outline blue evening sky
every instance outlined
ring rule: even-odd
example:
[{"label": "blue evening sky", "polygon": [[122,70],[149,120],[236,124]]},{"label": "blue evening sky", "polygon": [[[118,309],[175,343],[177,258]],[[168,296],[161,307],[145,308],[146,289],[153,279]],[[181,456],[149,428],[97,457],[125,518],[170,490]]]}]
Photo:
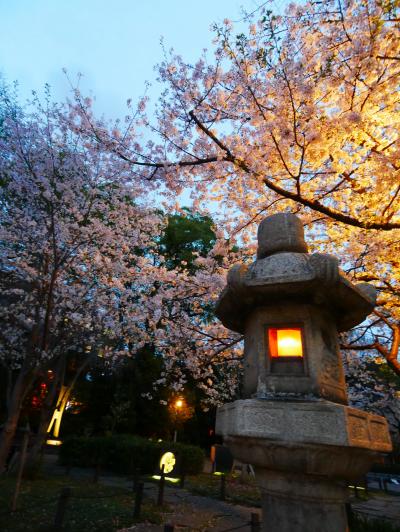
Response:
[{"label": "blue evening sky", "polygon": [[[164,37],[166,49],[172,47],[188,61],[195,61],[205,48],[211,51],[213,35],[209,28],[213,22],[221,22],[225,17],[234,21],[242,18],[241,9],[242,5],[249,13],[261,4],[263,0],[112,0],[0,0],[0,72],[8,82],[19,80],[21,97],[27,97],[32,89],[41,90],[45,83],[50,83],[55,100],[63,100],[70,89],[62,69],[66,68],[71,78],[75,79],[78,71],[84,75],[81,87],[85,93],[92,92],[97,98],[96,110],[110,117],[123,116],[126,100],[131,97],[135,100],[143,94],[146,80],[151,82],[150,97],[155,98],[160,90],[155,81],[156,75],[153,67],[164,58],[159,38]],[[286,4],[286,0],[272,0],[270,9],[277,12]]]}]

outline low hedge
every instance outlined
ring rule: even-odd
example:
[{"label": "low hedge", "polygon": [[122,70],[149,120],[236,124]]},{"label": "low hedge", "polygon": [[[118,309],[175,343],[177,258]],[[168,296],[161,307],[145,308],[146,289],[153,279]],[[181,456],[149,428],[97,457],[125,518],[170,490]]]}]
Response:
[{"label": "low hedge", "polygon": [[400,475],[400,464],[396,463],[397,464],[381,464],[377,463],[379,464],[374,464],[371,469],[371,472],[378,473],[393,474]]},{"label": "low hedge", "polygon": [[71,437],[65,440],[59,449],[59,458],[60,464],[69,467],[88,467],[101,466],[117,473],[126,473],[130,474],[138,470],[143,474],[151,474],[155,472],[162,452],[168,450],[180,455],[183,471],[187,474],[197,474],[203,471],[204,454],[202,449],[196,446],[171,442],[157,442],[143,438],[129,435],[117,435],[115,436],[93,437]]}]

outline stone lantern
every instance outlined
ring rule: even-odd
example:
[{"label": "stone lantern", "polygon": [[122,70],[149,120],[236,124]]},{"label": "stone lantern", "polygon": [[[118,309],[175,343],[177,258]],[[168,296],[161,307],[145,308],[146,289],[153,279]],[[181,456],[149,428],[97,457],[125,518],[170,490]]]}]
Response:
[{"label": "stone lantern", "polygon": [[377,453],[391,451],[391,443],[386,420],[382,417],[347,406],[346,386],[338,346],[338,332],[345,331],[360,323],[374,308],[376,296],[374,287],[365,283],[354,285],[340,272],[336,257],[323,254],[308,254],[301,220],[294,215],[281,213],[265,218],[258,228],[258,259],[251,265],[234,266],[229,272],[226,286],[217,303],[216,314],[227,328],[244,334],[244,373],[243,398],[218,409],[216,432],[223,437],[237,460],[254,465],[262,492],[263,516],[263,530],[271,532],[343,532],[347,530],[345,506],[348,481],[355,480],[367,472],[372,462],[377,460]]}]

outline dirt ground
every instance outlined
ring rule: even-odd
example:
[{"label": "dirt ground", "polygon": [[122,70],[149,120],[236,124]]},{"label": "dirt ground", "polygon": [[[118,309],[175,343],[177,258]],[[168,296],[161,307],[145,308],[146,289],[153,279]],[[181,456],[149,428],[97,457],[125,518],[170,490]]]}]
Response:
[{"label": "dirt ground", "polygon": [[[236,530],[245,532],[250,530],[250,521],[252,512],[260,516],[261,512],[260,508],[252,508],[230,504],[225,502],[202,496],[194,495],[183,489],[167,487],[165,494],[165,501],[172,511],[164,513],[164,523],[175,526],[174,531],[195,532],[207,532],[211,531],[220,532],[231,530]],[[124,530],[124,532],[140,532],[144,531],[155,532],[163,531],[165,526],[159,526],[143,523]],[[157,489],[155,485],[150,486],[146,484],[146,496],[155,498]]]}]

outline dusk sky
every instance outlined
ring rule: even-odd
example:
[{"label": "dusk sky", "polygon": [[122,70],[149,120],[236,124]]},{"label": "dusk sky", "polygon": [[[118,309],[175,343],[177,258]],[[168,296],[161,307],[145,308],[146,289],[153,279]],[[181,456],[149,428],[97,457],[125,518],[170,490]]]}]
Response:
[{"label": "dusk sky", "polygon": [[[154,84],[149,93],[154,99],[161,89],[156,86],[154,66],[162,60],[163,54],[159,39],[163,36],[166,49],[172,47],[188,61],[195,61],[205,48],[211,51],[213,35],[210,28],[213,22],[221,22],[225,17],[235,21],[242,19],[241,5],[248,11],[252,11],[262,2],[254,0],[204,0],[197,2],[182,0],[81,0],[0,0],[0,72],[8,82],[18,80],[20,84],[20,93],[23,98],[27,97],[32,89],[41,90],[45,83],[50,83],[55,100],[63,100],[70,89],[62,69],[66,68],[71,78],[75,81],[78,71],[85,75],[81,84],[82,92],[95,94],[97,102],[96,109],[110,118],[123,115],[126,100],[131,97],[134,101],[143,94],[146,80]],[[271,9],[278,12],[287,0],[276,0],[271,3]]]}]

